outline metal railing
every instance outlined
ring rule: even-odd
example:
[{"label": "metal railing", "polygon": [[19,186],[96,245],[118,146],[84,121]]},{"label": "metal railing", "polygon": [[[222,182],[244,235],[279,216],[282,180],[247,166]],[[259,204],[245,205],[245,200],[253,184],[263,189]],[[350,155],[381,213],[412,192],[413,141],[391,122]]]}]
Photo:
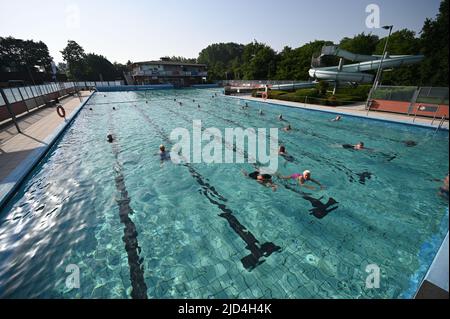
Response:
[{"label": "metal railing", "polygon": [[[367,116],[372,109],[373,102],[376,100],[390,101],[399,105],[403,102],[409,105],[406,110],[404,105],[402,107],[403,111],[401,112],[409,116],[413,114],[413,124],[416,120],[417,116],[425,116],[432,117],[431,125],[433,125],[436,119],[443,114],[448,114],[449,96],[449,87],[422,87],[388,86],[380,86],[374,90],[374,91],[367,103]],[[384,108],[379,110],[385,111],[389,111]],[[444,115],[444,120],[445,122],[446,116]]]},{"label": "metal railing", "polygon": [[138,70],[140,71],[135,71],[131,72],[132,76],[153,76],[157,77],[170,76],[197,76],[206,77],[208,73],[207,72],[187,71],[148,71]]},{"label": "metal railing", "polygon": [[39,107],[46,105],[55,104],[58,100],[60,98],[70,94],[78,93],[79,90],[89,90],[98,87],[110,87],[123,85],[123,81],[81,81],[77,82],[60,82],[48,83],[40,85],[18,87],[12,88],[0,88],[0,124],[4,124],[12,121],[20,133],[20,128],[17,122],[17,117],[30,112]]}]

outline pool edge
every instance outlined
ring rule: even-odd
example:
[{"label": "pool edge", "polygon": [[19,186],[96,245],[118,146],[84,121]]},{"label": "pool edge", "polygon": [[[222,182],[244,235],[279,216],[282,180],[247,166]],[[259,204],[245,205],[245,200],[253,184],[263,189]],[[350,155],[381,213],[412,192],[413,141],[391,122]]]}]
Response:
[{"label": "pool edge", "polygon": [[[284,101],[277,102],[261,101],[251,99],[247,97],[235,96],[226,96],[226,97],[235,99],[262,103],[277,106],[287,107],[296,109],[300,109],[315,112],[327,113],[330,114],[341,115],[358,118],[377,121],[392,123],[403,125],[407,125],[411,126],[420,127],[428,129],[432,129],[436,130],[438,128],[430,124],[412,123],[407,121],[390,119],[382,118],[376,118],[368,116],[359,115],[350,113],[340,112],[337,110],[333,110],[315,109],[306,107],[298,103],[300,105],[291,105],[283,103]],[[449,132],[449,128],[445,127],[441,127],[440,130]]]},{"label": "pool edge", "polygon": [[76,107],[66,120],[57,127],[55,129],[44,141],[44,146],[39,147],[32,151],[4,180],[13,180],[0,186],[0,190],[2,194],[0,197],[0,211],[6,206],[9,201],[14,195],[23,182],[41,160],[47,153],[64,131],[68,128],[84,106],[96,92],[92,92],[85,101],[81,102],[79,106]]}]

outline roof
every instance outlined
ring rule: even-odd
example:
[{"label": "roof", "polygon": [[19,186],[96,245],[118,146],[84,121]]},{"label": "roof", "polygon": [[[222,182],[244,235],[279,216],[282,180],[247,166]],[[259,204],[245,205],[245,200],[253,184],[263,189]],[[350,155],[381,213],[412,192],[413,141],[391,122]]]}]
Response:
[{"label": "roof", "polygon": [[159,60],[161,61],[152,61],[136,62],[132,64],[135,65],[143,65],[147,64],[158,65],[172,65],[187,66],[206,67],[207,67],[206,64],[187,63],[174,61],[163,61]]}]

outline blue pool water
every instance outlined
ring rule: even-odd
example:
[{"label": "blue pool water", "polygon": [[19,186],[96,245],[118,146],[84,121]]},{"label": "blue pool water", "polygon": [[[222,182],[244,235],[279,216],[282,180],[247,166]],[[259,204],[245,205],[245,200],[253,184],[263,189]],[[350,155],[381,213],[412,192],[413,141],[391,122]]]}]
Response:
[{"label": "blue pool water", "polygon": [[[410,298],[417,289],[448,229],[448,203],[437,195],[440,180],[448,171],[448,132],[439,132],[415,127],[348,117],[337,123],[331,123],[329,114],[251,102],[248,109],[242,109],[243,101],[222,96],[212,97],[219,90],[160,90],[162,91],[96,93],[0,214],[0,297],[17,298],[298,298]],[[292,163],[280,159],[279,174],[287,175],[308,169],[326,187],[322,190],[300,190],[295,184],[274,179],[279,188],[274,192],[243,176],[241,170],[252,171],[251,164],[204,164],[176,165],[169,162],[161,165],[157,155],[158,147],[176,126],[192,130],[192,119],[202,120],[203,126],[224,129],[228,127],[280,128],[286,125],[275,119],[281,112],[296,130],[288,133],[279,130],[279,138],[296,160]],[[366,288],[366,265],[377,264],[381,275],[379,289]],[[68,265],[79,267],[80,287],[72,289],[66,285]],[[316,218],[313,208],[328,202],[330,198],[338,202],[325,217]],[[376,151],[353,151],[342,149],[342,144],[361,141]],[[108,133],[115,135],[115,144],[105,142]],[[406,147],[405,140],[416,140],[417,146]],[[260,108],[265,116],[257,115]]]}]

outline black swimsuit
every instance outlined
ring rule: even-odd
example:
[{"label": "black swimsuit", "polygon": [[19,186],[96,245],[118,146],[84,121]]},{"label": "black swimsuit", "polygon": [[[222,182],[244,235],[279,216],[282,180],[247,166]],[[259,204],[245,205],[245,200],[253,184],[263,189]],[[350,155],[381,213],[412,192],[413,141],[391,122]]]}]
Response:
[{"label": "black swimsuit", "polygon": [[[256,171],[251,173],[248,176],[253,179],[257,180],[257,179],[260,174],[260,173]],[[272,178],[273,177],[269,174],[263,174],[260,176],[262,176],[264,180],[268,180]]]}]

